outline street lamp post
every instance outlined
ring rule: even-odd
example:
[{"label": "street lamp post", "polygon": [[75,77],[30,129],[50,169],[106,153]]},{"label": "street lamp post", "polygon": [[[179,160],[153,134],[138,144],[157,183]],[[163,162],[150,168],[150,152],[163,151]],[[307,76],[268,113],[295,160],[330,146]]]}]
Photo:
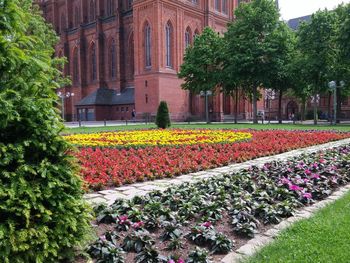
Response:
[{"label": "street lamp post", "polygon": [[333,116],[331,124],[332,124],[332,121],[335,126],[336,125],[337,119],[337,88],[341,88],[345,86],[345,82],[344,81],[340,81],[340,85],[338,87],[336,81],[330,81],[328,84],[329,88],[333,91]]},{"label": "street lamp post", "polygon": [[[58,97],[62,98],[61,99],[62,110],[61,108],[62,118],[64,122],[65,120],[65,99],[67,99],[71,97],[74,97],[75,94],[72,92],[65,92],[67,93],[61,92],[60,91],[57,93]],[[73,117],[73,112],[72,115]]]},{"label": "street lamp post", "polygon": [[267,100],[268,108],[268,115],[269,119],[268,123],[270,124],[271,116],[271,100],[274,100],[275,98],[275,91],[271,89],[265,89],[265,100]]},{"label": "street lamp post", "polygon": [[200,91],[200,96],[205,97],[205,106],[206,122],[209,123],[210,123],[209,118],[209,108],[208,97],[212,95],[212,91],[208,90],[206,91]]}]

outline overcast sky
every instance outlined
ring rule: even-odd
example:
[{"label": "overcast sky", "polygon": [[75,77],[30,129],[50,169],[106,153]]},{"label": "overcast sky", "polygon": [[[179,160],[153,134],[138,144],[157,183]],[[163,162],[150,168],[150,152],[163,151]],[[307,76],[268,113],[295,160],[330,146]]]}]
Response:
[{"label": "overcast sky", "polygon": [[280,10],[282,17],[284,20],[288,20],[292,18],[295,18],[311,14],[315,12],[319,9],[334,9],[335,7],[343,2],[349,4],[350,0],[279,0],[279,4]]}]

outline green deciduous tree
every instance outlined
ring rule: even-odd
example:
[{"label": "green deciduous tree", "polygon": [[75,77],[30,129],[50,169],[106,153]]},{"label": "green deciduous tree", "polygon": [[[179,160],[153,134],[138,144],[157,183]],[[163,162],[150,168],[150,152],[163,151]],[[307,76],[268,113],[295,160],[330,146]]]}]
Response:
[{"label": "green deciduous tree", "polygon": [[335,12],[326,10],[322,11],[319,11],[312,15],[311,21],[307,23],[302,23],[297,33],[298,37],[297,45],[304,59],[303,69],[305,73],[305,81],[309,84],[304,87],[310,88],[311,86],[312,91],[314,110],[314,124],[317,124],[317,99],[318,95],[327,91],[327,81],[334,76],[334,70],[333,70],[337,60],[337,53],[338,51],[336,46],[337,30],[337,16]]},{"label": "green deciduous tree", "polygon": [[59,134],[63,128],[56,108],[57,96],[55,91],[59,86],[62,80],[57,67],[58,61],[53,58],[54,50],[52,46],[57,40],[53,31],[46,25],[37,8],[32,7],[32,1],[0,0],[0,261],[5,263],[44,262],[57,262],[73,255],[74,248],[83,242],[90,230],[90,221],[89,210],[82,198],[82,182],[78,174],[75,160],[68,154],[71,149],[67,143]]},{"label": "green deciduous tree", "polygon": [[224,68],[231,72],[232,79],[232,83],[237,83],[244,89],[246,93],[251,94],[253,105],[253,121],[257,124],[257,101],[260,95],[258,89],[264,86],[267,87],[270,83],[271,72],[276,68],[274,57],[278,56],[278,49],[275,42],[274,37],[276,37],[276,31],[279,25],[279,15],[274,0],[254,0],[248,3],[241,3],[235,12],[236,20],[229,24],[227,33],[225,34],[225,38],[228,48],[226,52],[227,59]]},{"label": "green deciduous tree", "polygon": [[158,107],[156,118],[156,124],[158,127],[159,128],[165,129],[171,126],[168,107],[166,102],[165,101],[161,101]]},{"label": "green deciduous tree", "polygon": [[[178,74],[180,78],[184,79],[182,86],[183,89],[188,90],[198,95],[202,90],[205,94],[208,90],[214,92],[217,86],[221,82],[220,77],[221,64],[220,60],[222,56],[222,49],[223,45],[222,40],[211,28],[208,27],[203,30],[202,34],[196,37],[193,45],[188,47],[185,54],[183,63]],[[206,107],[206,121],[209,122],[208,107]],[[208,96],[205,96],[206,102],[205,104],[207,105]]]}]

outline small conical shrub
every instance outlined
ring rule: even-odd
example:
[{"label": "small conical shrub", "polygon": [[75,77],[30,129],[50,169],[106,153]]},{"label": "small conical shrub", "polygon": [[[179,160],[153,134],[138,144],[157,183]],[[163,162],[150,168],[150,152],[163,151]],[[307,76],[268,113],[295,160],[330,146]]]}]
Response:
[{"label": "small conical shrub", "polygon": [[156,125],[160,128],[164,129],[171,126],[168,107],[166,102],[165,101],[161,101],[158,108],[157,112],[156,121]]}]

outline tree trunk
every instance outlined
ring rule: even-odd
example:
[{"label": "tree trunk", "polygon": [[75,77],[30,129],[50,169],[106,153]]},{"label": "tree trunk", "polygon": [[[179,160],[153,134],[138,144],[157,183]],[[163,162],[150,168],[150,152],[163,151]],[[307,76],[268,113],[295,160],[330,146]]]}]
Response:
[{"label": "tree trunk", "polygon": [[328,115],[327,117],[329,118],[327,118],[329,122],[332,122],[332,116],[331,118],[332,114],[331,101],[332,93],[333,92],[329,91],[328,96]]},{"label": "tree trunk", "polygon": [[253,112],[253,122],[254,124],[258,124],[257,107],[258,92],[257,87],[253,87],[253,110],[252,108]]},{"label": "tree trunk", "polygon": [[337,88],[337,123],[340,123],[341,111],[341,100],[342,102],[341,97],[342,97],[341,93],[341,89],[339,88]]},{"label": "tree trunk", "polygon": [[315,91],[314,96],[314,104],[313,102],[314,106],[313,104],[314,118],[314,125],[317,125],[318,121],[317,123],[318,119],[317,121],[318,117],[317,110],[318,109],[317,104],[317,94]]},{"label": "tree trunk", "polygon": [[306,105],[306,99],[302,99],[302,103],[301,114],[301,121],[305,121],[305,117]]},{"label": "tree trunk", "polygon": [[282,101],[283,93],[282,88],[279,92],[279,98],[278,113],[278,120],[279,124],[282,124]]},{"label": "tree trunk", "polygon": [[237,124],[238,120],[238,89],[236,89],[235,92],[235,112],[234,119],[234,123]]}]

